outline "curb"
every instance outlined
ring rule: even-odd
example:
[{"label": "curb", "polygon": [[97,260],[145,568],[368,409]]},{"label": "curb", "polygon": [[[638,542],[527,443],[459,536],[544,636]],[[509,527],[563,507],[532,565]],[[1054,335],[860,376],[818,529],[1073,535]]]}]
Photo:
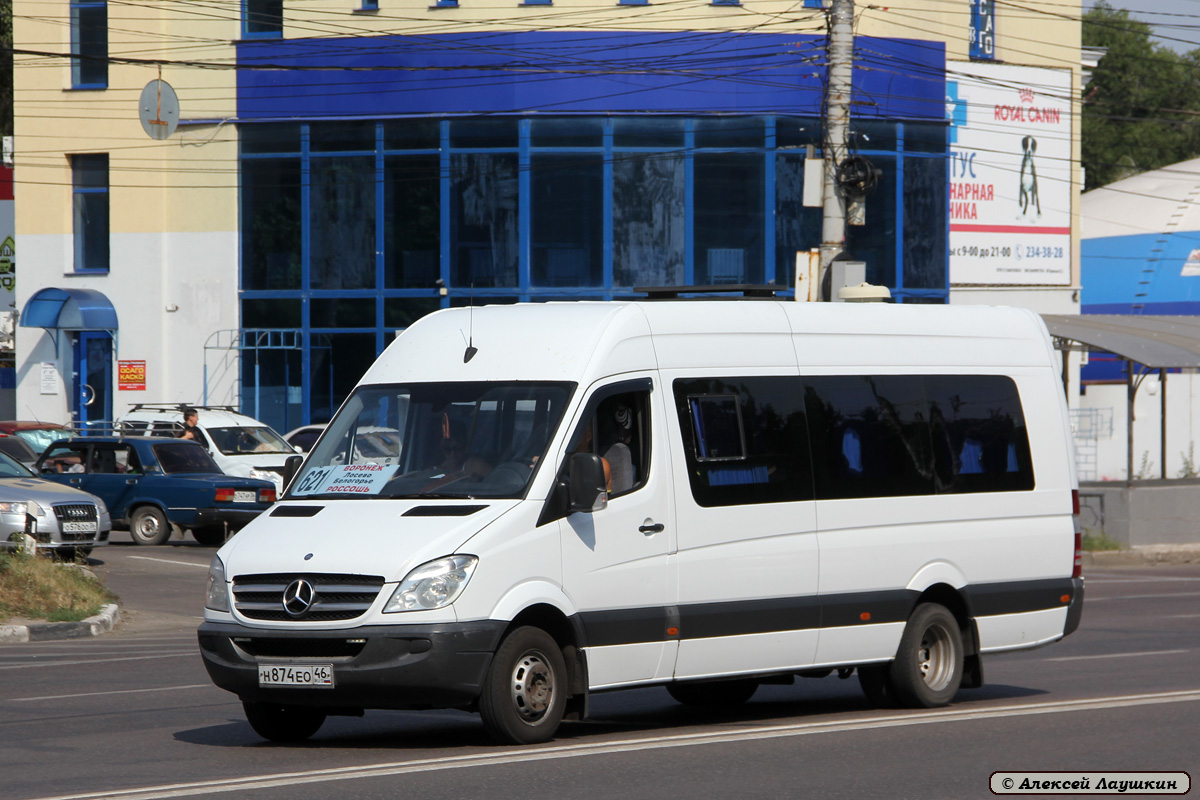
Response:
[{"label": "curb", "polygon": [[79,622],[43,623],[32,623],[25,625],[0,625],[0,643],[13,643],[57,640],[101,635],[111,630],[120,619],[120,612],[118,604],[105,604],[99,614]]}]

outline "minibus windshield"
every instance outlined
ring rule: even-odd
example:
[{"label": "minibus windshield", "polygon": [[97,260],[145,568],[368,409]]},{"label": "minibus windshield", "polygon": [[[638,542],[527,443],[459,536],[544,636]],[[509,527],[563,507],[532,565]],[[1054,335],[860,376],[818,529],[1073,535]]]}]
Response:
[{"label": "minibus windshield", "polygon": [[522,498],[558,424],[576,384],[563,382],[498,382],[494,381],[360,386],[343,405],[289,487],[288,498]]}]

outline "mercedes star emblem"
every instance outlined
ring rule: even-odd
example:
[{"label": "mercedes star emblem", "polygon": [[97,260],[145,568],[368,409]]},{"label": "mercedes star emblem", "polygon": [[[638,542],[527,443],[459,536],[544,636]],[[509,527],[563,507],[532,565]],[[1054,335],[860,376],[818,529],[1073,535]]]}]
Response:
[{"label": "mercedes star emblem", "polygon": [[284,591],[282,601],[283,608],[291,617],[299,617],[308,612],[314,603],[316,596],[316,591],[312,584],[304,579],[297,579],[290,583]]}]

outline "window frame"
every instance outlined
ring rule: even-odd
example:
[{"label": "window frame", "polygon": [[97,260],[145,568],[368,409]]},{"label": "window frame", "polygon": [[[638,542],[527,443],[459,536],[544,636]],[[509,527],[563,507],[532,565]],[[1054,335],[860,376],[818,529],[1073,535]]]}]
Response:
[{"label": "window frame", "polygon": [[[109,274],[111,265],[111,192],[110,163],[108,153],[69,154],[72,173],[73,272],[77,274]],[[79,216],[81,203],[86,210],[95,211],[94,202],[88,202],[86,198],[101,198],[105,218],[103,232],[90,229],[85,223],[81,230]],[[96,240],[103,239],[101,264],[88,263],[87,256],[93,252],[100,252],[100,241],[92,241],[93,236]],[[100,159],[104,160],[102,186],[85,174],[91,170],[94,174],[100,171]],[[90,165],[84,159],[97,159]]]},{"label": "window frame", "polygon": [[[70,46],[71,88],[78,90],[108,89],[108,27],[107,0],[71,0],[69,7]],[[104,36],[102,49],[96,42],[89,42],[87,46],[103,52],[84,52],[83,31],[89,27],[80,17],[85,14],[89,17],[96,12],[102,12]],[[86,81],[82,79],[84,61],[92,61],[98,59],[103,60],[103,81]]]}]

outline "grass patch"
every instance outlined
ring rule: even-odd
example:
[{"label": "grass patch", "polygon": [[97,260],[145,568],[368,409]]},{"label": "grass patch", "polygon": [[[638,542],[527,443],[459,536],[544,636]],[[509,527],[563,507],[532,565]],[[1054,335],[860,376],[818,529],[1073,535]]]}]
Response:
[{"label": "grass patch", "polygon": [[77,567],[55,561],[44,556],[24,557],[9,553],[0,553],[0,620],[15,617],[45,620],[53,622],[79,621],[99,613],[103,605],[117,601],[117,597],[98,580]]},{"label": "grass patch", "polygon": [[1114,551],[1121,550],[1122,547],[1120,543],[1103,534],[1093,534],[1087,533],[1082,538],[1082,549],[1089,552],[1106,551]]}]

